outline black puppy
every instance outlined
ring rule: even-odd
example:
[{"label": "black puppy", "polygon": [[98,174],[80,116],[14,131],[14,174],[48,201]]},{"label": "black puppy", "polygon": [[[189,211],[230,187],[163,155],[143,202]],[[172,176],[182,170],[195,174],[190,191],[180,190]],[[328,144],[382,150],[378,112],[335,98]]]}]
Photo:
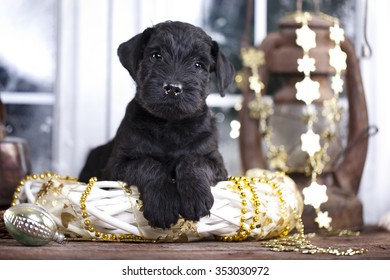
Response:
[{"label": "black puppy", "polygon": [[210,187],[220,180],[226,180],[227,174],[222,158],[219,152],[216,126],[205,100],[209,93],[210,77],[211,72],[216,73],[220,94],[224,96],[224,91],[233,80],[234,72],[233,66],[219,50],[218,44],[209,37],[202,29],[186,23],[178,22],[164,22],[147,29],[142,33],[121,44],[118,49],[118,55],[122,64],[129,72],[137,87],[135,98],[128,104],[125,115],[114,139],[107,144],[97,148],[91,152],[80,175],[80,181],[86,181],[92,176],[96,176],[100,179],[119,180],[138,187],[143,204],[145,217],[153,227],[167,228],[176,223],[180,215],[188,220],[197,220],[208,214],[214,202]]}]

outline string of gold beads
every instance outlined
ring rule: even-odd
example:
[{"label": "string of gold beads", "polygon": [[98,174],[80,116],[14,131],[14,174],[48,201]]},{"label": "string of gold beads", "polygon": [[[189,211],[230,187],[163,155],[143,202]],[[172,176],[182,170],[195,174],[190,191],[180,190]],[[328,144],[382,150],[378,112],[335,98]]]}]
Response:
[{"label": "string of gold beads", "polygon": [[[233,182],[235,188],[238,192],[240,196],[242,208],[241,209],[240,226],[236,233],[232,235],[228,236],[218,236],[217,239],[221,241],[233,242],[246,240],[251,234],[253,230],[257,228],[256,224],[259,220],[258,216],[260,213],[259,207],[261,203],[258,199],[255,188],[253,184],[251,184],[251,179],[247,177],[243,176],[237,177],[239,176],[232,176],[228,179]],[[253,197],[251,198],[254,209],[255,214],[252,218],[252,222],[248,226],[245,222],[249,219],[245,215],[248,211],[247,207],[248,205],[247,199],[247,195],[244,190],[249,189]]]},{"label": "string of gold beads", "polygon": [[275,194],[278,196],[280,205],[280,211],[284,222],[288,223],[287,224],[283,229],[283,231],[278,235],[281,237],[288,235],[291,229],[289,225],[289,223],[287,211],[286,202],[283,196],[283,193],[281,189],[280,184],[277,183],[277,177],[268,178],[262,177],[260,178],[252,178],[253,183],[262,183],[271,186]]},{"label": "string of gold beads", "polygon": [[296,225],[297,233],[289,236],[286,235],[281,237],[263,241],[260,244],[268,248],[273,251],[280,252],[297,252],[305,254],[314,254],[318,253],[325,254],[330,254],[338,256],[351,256],[365,253],[367,250],[363,248],[357,248],[359,249],[351,248],[333,248],[329,247],[325,248],[313,245],[310,240],[306,237],[310,237],[314,234],[309,234],[305,235],[304,230],[304,225],[301,217],[296,210],[293,210],[297,221]]},{"label": "string of gold beads", "polygon": [[262,241],[261,244],[266,247],[273,251],[280,252],[289,252],[293,251],[305,254],[314,254],[318,253],[325,254],[330,254],[338,256],[351,256],[365,253],[367,250],[363,248],[335,248],[327,247],[325,248],[314,245],[305,237],[307,236],[297,233],[293,235],[272,239],[266,241]]},{"label": "string of gold beads", "polygon": [[124,233],[117,234],[111,233],[110,234],[101,232],[96,229],[92,224],[91,220],[89,219],[89,215],[86,209],[86,202],[88,197],[91,192],[92,188],[97,181],[97,177],[91,177],[84,191],[81,195],[80,200],[80,205],[81,215],[84,220],[84,225],[86,230],[87,230],[97,238],[104,241],[147,241],[141,236],[132,234]]},{"label": "string of gold beads", "polygon": [[20,180],[18,185],[15,189],[10,206],[15,206],[20,198],[20,194],[22,191],[27,181],[31,181],[44,180],[55,178],[55,179],[72,180],[76,181],[78,179],[73,177],[68,176],[62,177],[57,174],[53,172],[45,172],[43,173],[27,175],[23,178],[25,179]]}]

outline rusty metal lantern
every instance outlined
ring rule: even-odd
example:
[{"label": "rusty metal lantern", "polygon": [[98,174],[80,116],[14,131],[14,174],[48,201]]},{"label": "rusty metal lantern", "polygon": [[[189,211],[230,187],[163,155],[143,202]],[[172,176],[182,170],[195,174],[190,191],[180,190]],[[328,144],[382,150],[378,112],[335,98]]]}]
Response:
[{"label": "rusty metal lantern", "polygon": [[[328,201],[322,207],[331,214],[333,228],[344,229],[358,228],[363,225],[362,204],[357,196],[367,154],[369,127],[365,97],[358,60],[352,43],[347,38],[339,45],[347,56],[346,61],[347,67],[344,73],[344,83],[346,107],[345,118],[345,127],[338,130],[345,134],[344,141],[341,134],[336,135],[338,143],[343,145],[334,145],[329,151],[330,161],[318,177],[318,181],[327,186]],[[274,32],[267,35],[260,45],[254,48],[264,53],[264,64],[257,68],[263,84],[263,95],[271,90],[272,84],[276,79],[278,87],[269,98],[273,99],[274,108],[278,115],[287,114],[284,120],[278,123],[274,116],[274,122],[270,119],[276,140],[283,140],[292,145],[288,151],[291,168],[287,172],[290,177],[294,179],[301,189],[309,183],[310,179],[302,169],[302,160],[291,151],[293,146],[297,141],[292,134],[303,129],[295,126],[288,115],[290,110],[299,110],[303,103],[295,98],[297,90],[295,86],[298,81],[303,79],[303,74],[297,71],[297,60],[302,57],[303,52],[296,42],[296,31],[301,25],[296,19],[296,13],[302,13],[301,9],[287,15],[279,20],[279,32]],[[248,68],[243,75],[242,85],[243,101],[239,116],[241,124],[240,140],[240,149],[243,172],[255,168],[270,169],[270,163],[267,158],[264,149],[264,131],[259,130],[259,119],[253,117],[249,108],[251,103],[256,97],[254,92],[250,89],[248,79],[250,72]],[[315,58],[315,69],[311,74],[311,78],[320,84],[320,97],[314,101],[315,106],[322,106],[325,101],[331,99],[330,76],[336,72],[329,64],[329,50],[334,44],[329,38],[329,28],[334,24],[331,19],[317,10],[310,13],[310,19],[308,26],[316,33],[316,47],[309,50],[310,57]],[[302,217],[306,228],[317,229],[314,210],[306,205]]]},{"label": "rusty metal lantern", "polygon": [[23,138],[15,137],[10,137],[6,135],[5,122],[6,124],[6,109],[0,98],[0,210],[8,208],[12,201],[15,190],[19,183],[26,175],[31,173],[31,162],[30,155],[27,143]]}]

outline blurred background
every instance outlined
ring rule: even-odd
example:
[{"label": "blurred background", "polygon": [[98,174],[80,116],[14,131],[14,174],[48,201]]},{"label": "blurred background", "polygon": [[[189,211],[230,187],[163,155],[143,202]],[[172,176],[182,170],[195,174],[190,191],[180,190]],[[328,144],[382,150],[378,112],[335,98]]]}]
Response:
[{"label": "blurred background", "polygon": [[[127,104],[134,95],[134,84],[127,72],[120,64],[116,52],[118,45],[156,23],[167,20],[185,21],[201,27],[219,43],[222,49],[238,70],[242,67],[240,56],[240,44],[243,34],[247,1],[243,0],[116,0],[0,0],[0,92],[2,101],[6,106],[7,116],[5,128],[7,135],[25,138],[30,148],[33,172],[54,171],[62,175],[77,176],[90,149],[107,141],[113,137],[122,118]],[[390,119],[388,74],[390,65],[390,37],[387,29],[390,24],[390,2],[385,0],[370,1],[366,0],[319,0],[320,11],[339,18],[348,38],[353,42],[360,63],[369,115],[369,123],[379,128],[378,134],[370,138],[368,154],[359,194],[364,206],[364,220],[366,224],[376,224],[381,216],[390,209],[390,127],[386,122]],[[220,148],[231,175],[242,175],[238,141],[239,127],[237,112],[241,99],[240,90],[233,85],[224,99],[212,93],[208,100],[218,122],[221,141]],[[259,44],[269,32],[278,30],[277,20],[287,13],[295,10],[295,0],[255,0],[252,37],[255,44]]]}]

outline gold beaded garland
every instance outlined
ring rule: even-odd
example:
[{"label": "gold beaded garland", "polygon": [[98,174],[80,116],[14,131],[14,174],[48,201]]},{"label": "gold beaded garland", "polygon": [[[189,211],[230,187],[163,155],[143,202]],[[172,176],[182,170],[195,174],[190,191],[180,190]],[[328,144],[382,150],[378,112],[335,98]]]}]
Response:
[{"label": "gold beaded garland", "polygon": [[[240,226],[236,233],[230,236],[221,236],[217,237],[218,240],[223,241],[231,242],[232,241],[244,241],[251,235],[253,230],[261,227],[261,225],[257,224],[260,220],[259,216],[258,216],[261,212],[259,208],[261,205],[258,194],[256,192],[255,183],[264,183],[272,186],[275,192],[279,197],[281,204],[283,219],[287,221],[286,212],[285,202],[282,196],[282,193],[279,188],[278,184],[270,180],[267,180],[263,178],[251,178],[244,176],[232,176],[228,178],[233,184],[233,188],[239,192],[241,200],[242,210],[241,208]],[[247,195],[244,191],[245,189],[249,190],[252,196],[251,199],[251,203],[253,207],[255,215],[249,218],[244,215],[248,213],[247,205],[248,207]],[[280,236],[284,236],[288,234],[290,229],[288,226],[287,229],[282,232]],[[245,223],[249,220],[251,220],[249,225]]]},{"label": "gold beaded garland", "polygon": [[[217,240],[230,242],[235,241],[242,241],[246,240],[250,237],[254,230],[259,228],[263,225],[259,224],[261,212],[259,208],[262,204],[256,191],[256,183],[263,183],[272,187],[274,195],[278,197],[283,220],[288,221],[288,215],[286,203],[281,186],[274,178],[251,178],[243,176],[241,177],[230,177],[229,180],[233,183],[233,187],[238,193],[240,197],[242,206],[240,220],[240,226],[236,233],[230,236],[223,236],[217,237]],[[357,249],[349,248],[345,249],[337,248],[324,248],[313,245],[306,237],[313,237],[313,234],[305,235],[302,220],[296,209],[293,209],[294,216],[298,221],[296,225],[297,233],[293,235],[288,236],[291,228],[287,225],[279,235],[279,238],[269,239],[260,243],[271,250],[281,252],[291,251],[310,254],[321,253],[325,253],[340,256],[352,256],[358,254],[362,254],[366,252],[364,248]],[[125,233],[111,234],[100,232],[92,223],[87,210],[87,200],[97,179],[92,177],[80,197],[80,208],[84,226],[95,238],[94,240],[108,241],[141,242],[156,242],[156,240],[145,239],[144,237]],[[28,176],[21,180],[15,190],[12,206],[20,203],[20,194],[27,181],[48,179],[42,186],[36,196],[42,196],[50,189],[53,183],[52,178],[77,182],[77,179],[72,177],[61,177],[54,173],[48,172],[47,173],[35,174]],[[126,195],[130,195],[131,191],[123,183],[122,188]],[[252,213],[247,208],[252,205],[254,214],[252,217],[247,217],[247,213]],[[351,235],[350,231],[342,231],[339,235]],[[266,218],[264,225],[271,224],[270,218]],[[80,238],[66,238],[66,240],[77,240]],[[248,192],[249,191],[251,196],[249,199]],[[250,221],[248,226],[247,221]]]},{"label": "gold beaded garland", "polygon": [[[89,181],[84,191],[80,197],[80,205],[81,215],[84,220],[84,224],[86,229],[93,234],[97,238],[101,240],[108,241],[119,241],[117,240],[133,242],[135,241],[150,242],[154,242],[154,240],[149,240],[137,235],[131,234],[122,233],[117,236],[116,234],[112,234],[102,233],[96,230],[96,228],[92,225],[90,220],[88,219],[89,215],[86,209],[86,204],[87,198],[90,193],[95,182],[97,182],[97,178],[93,177]],[[55,179],[78,182],[76,177],[66,176],[59,176],[58,174],[51,172],[45,172],[47,173],[34,174],[25,176],[25,178],[20,181],[18,186],[15,189],[12,202],[11,202],[10,206],[15,206],[21,198],[20,199],[20,194],[27,181],[48,180],[42,186],[38,193],[36,194],[37,200],[45,194],[49,190],[53,183],[51,179]],[[79,238],[69,238],[65,237],[65,240],[76,240]],[[124,192],[127,194],[129,192],[123,187]]]},{"label": "gold beaded garland", "polygon": [[[352,256],[358,254],[362,254],[367,251],[363,248],[356,249],[352,248],[348,248],[344,249],[340,248],[332,248],[330,247],[324,248],[314,245],[306,238],[314,236],[314,234],[305,235],[304,231],[304,227],[301,216],[298,214],[296,209],[293,210],[297,222],[296,226],[297,234],[289,235],[291,228],[287,225],[284,230],[280,233],[279,237],[259,242],[264,246],[272,251],[283,252],[288,252],[290,251],[311,254],[319,253],[324,254],[331,254],[339,256]],[[253,216],[252,221],[249,226],[245,223],[248,219],[244,216],[248,211],[246,207],[247,206],[246,195],[244,191],[245,188],[249,189],[252,194],[252,203],[255,208],[254,213],[258,215],[260,214],[260,209],[258,208],[261,204],[255,191],[254,183],[264,183],[272,186],[274,192],[278,197],[281,204],[282,219],[287,220],[287,216],[286,203],[279,185],[272,180],[268,180],[264,178],[253,178],[232,176],[228,179],[233,182],[234,186],[233,187],[239,191],[242,206],[241,213],[243,214],[240,219],[240,226],[235,234],[228,236],[220,236],[216,239],[220,241],[231,242],[243,241],[248,239],[254,229],[262,225],[255,225],[259,220],[259,216]],[[270,223],[269,217],[267,218],[265,224]]]},{"label": "gold beaded garland", "polygon": [[45,187],[43,186],[37,194],[38,199],[41,195],[42,195],[44,191],[46,191],[51,181],[50,179],[54,178],[57,179],[71,181],[77,181],[77,178],[69,176],[59,176],[58,174],[51,172],[44,172],[46,173],[34,174],[25,176],[25,178],[21,180],[20,180],[19,184],[15,189],[12,202],[11,202],[10,206],[15,206],[20,198],[19,196],[26,182],[28,181],[35,180],[33,181],[40,180],[49,179],[46,186]]},{"label": "gold beaded garland", "polygon": [[[91,177],[85,189],[80,198],[80,209],[82,212],[82,217],[84,220],[84,224],[86,229],[98,239],[105,241],[147,241],[149,240],[139,235],[121,233],[117,235],[118,234],[111,234],[103,233],[99,231],[94,227],[89,219],[89,215],[86,208],[86,204],[88,196],[91,192],[92,188],[97,181],[97,177]],[[122,186],[124,192],[128,195],[128,192],[124,186]]]}]

